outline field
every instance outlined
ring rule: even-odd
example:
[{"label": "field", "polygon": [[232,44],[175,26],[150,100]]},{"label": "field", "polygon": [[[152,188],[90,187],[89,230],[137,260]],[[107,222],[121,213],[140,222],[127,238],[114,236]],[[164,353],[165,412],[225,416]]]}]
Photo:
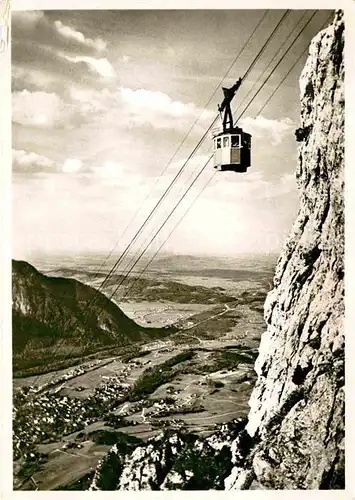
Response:
[{"label": "field", "polygon": [[[142,282],[132,277],[122,296],[113,298],[127,315],[143,326],[159,327],[174,323],[180,329],[167,339],[138,344],[121,352],[108,351],[99,354],[89,361],[83,359],[77,366],[39,376],[14,379],[15,436],[14,489],[85,489],[99,460],[107,453],[117,436],[128,446],[134,446],[130,440],[145,440],[166,428],[185,428],[200,435],[207,435],[213,432],[215,425],[248,414],[248,401],[255,379],[254,364],[261,334],[265,327],[263,319],[263,304],[266,294],[271,287],[275,261],[271,259],[258,259],[233,262],[166,258],[145,274]],[[44,263],[41,270],[52,275],[70,275],[92,286],[94,264],[89,258],[86,263],[66,262],[57,268],[50,262]],[[95,277],[96,287],[104,275]],[[33,383],[42,388],[34,393]],[[104,292],[109,295],[113,281]]]}]

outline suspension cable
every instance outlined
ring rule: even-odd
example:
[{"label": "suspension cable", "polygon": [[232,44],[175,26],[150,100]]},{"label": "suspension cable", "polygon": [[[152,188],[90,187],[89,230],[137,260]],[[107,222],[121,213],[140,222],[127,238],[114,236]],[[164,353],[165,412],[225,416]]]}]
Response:
[{"label": "suspension cable", "polygon": [[[127,274],[115,289],[113,293],[109,298],[110,300],[116,292],[118,288],[128,276],[145,252],[148,247],[170,218],[172,214],[190,190],[200,176],[207,165],[211,159],[213,155],[212,155],[202,168],[194,180],[190,185],[183,195],[180,200],[175,206],[166,219],[155,234],[139,257],[137,258]],[[215,122],[219,115],[215,118],[190,155],[179,172],[183,171],[182,170],[195,153],[198,148],[203,141]],[[261,88],[265,85],[267,81],[286,55],[292,45],[289,48],[280,60],[278,64],[274,67],[272,71],[266,80],[255,95],[260,92]],[[264,48],[268,44],[272,37],[276,32],[281,23],[281,19],[267,40],[264,45]],[[263,53],[263,47],[251,64],[248,71],[254,66],[257,59]],[[241,115],[246,111],[253,99],[248,103]],[[81,315],[84,315],[88,307],[87,305]],[[286,18],[287,12],[282,16],[282,20]],[[78,319],[72,328],[73,330],[78,323]],[[106,280],[109,278],[113,271],[112,269]],[[103,307],[98,314],[98,318],[104,308]],[[300,35],[299,33],[293,44]],[[172,183],[171,183],[167,191],[168,191]]]},{"label": "suspension cable", "polygon": [[307,22],[299,32],[282,56],[273,68],[269,75],[266,78],[260,87],[252,97],[241,113],[239,115],[236,121],[237,123],[241,117],[245,112],[253,101],[263,88],[271,77],[281,63],[289,52],[295,43],[301,35],[305,29],[312,20],[316,14],[316,12],[312,14],[312,15]]},{"label": "suspension cable", "polygon": [[[244,81],[252,70],[258,60],[264,52],[271,39],[272,39],[279,28],[289,14],[291,10],[286,10],[286,11],[281,18],[257,54],[242,78],[242,81]],[[136,254],[139,253],[144,243],[140,247],[123,270],[123,273],[127,271],[130,264],[135,258]],[[267,12],[266,12],[250,36],[246,43],[247,44],[255,32],[258,27],[266,16]],[[235,62],[234,61],[223,78],[222,82],[233,66]],[[245,44],[237,56],[237,59],[243,51],[246,45]],[[210,102],[215,94],[219,87],[214,90],[212,97],[209,101]],[[214,124],[211,125],[211,129]],[[205,106],[207,107],[209,103]]]},{"label": "suspension cable", "polygon": [[[214,173],[185,212],[160,246],[140,273],[134,280],[132,285],[128,289],[122,298],[125,298],[129,292],[134,286],[137,281],[138,281],[162,248],[178,226],[182,221],[199,197],[209,184],[216,174],[216,171]],[[256,94],[257,95],[270,78],[272,73],[274,72],[299,37],[316,13],[314,13],[301,30],[293,41],[291,45],[283,55],[278,64],[276,64],[271,73],[266,79]],[[277,91],[304,54],[308,49],[308,45],[283,78],[257,114],[258,116],[270,100]],[[212,154],[209,159],[202,168],[195,180],[190,186],[179,203],[180,203],[189,190],[213,157]],[[165,224],[169,218],[169,216],[159,229],[156,234],[147,246],[148,247],[155,237]],[[249,107],[251,103],[250,101],[236,121],[237,122]],[[330,15],[322,26],[325,26],[332,16]],[[116,293],[115,290],[111,297]]]},{"label": "suspension cable", "polygon": [[[290,74],[300,60],[306,53],[309,49],[308,45],[305,49],[296,60],[293,64],[289,70],[276,87],[263,105],[260,109],[257,114],[260,115],[260,114],[264,109],[275,94]],[[328,23],[333,16],[333,12],[323,24],[320,29],[323,29]]]},{"label": "suspension cable", "polygon": [[237,110],[241,109],[241,108],[246,100],[258,83],[260,81],[261,81],[267,71],[280,53],[287,42],[306,16],[308,12],[305,12],[297,23],[293,29],[288,35],[278,50],[266,66],[263,71],[253,85],[246,95],[244,97],[240,104],[238,106]]},{"label": "suspension cable", "polygon": [[[274,36],[279,28],[286,18],[290,11],[288,9],[283,15],[274,28],[258,53],[253,60],[242,79],[243,82],[254,66],[264,51],[266,47]],[[219,117],[217,114],[213,121],[208,128],[201,138],[197,145],[182,166],[177,175],[180,175],[188,162],[189,162],[203,142],[210,131]],[[170,191],[171,187],[175,181],[177,176],[176,176],[170,184],[163,196],[160,199],[156,206],[160,203],[167,193]],[[113,273],[118,266],[119,262],[117,262],[108,275],[108,277]],[[130,243],[129,248],[130,248],[134,242],[136,238]],[[139,230],[139,234],[136,232],[137,238],[141,231]],[[148,222],[149,216],[145,222]]]},{"label": "suspension cable", "polygon": [[141,277],[155,258],[164,246],[168,240],[177,228],[199,198],[208,186],[213,179],[217,173],[217,171],[215,171],[205,184],[202,189],[197,195],[193,201],[177,222],[173,228],[160,246],[137,277],[136,276],[132,284],[125,293],[121,299],[122,301],[133,288],[135,284]]},{"label": "suspension cable", "polygon": [[[198,122],[216,94],[225,79],[245,49],[259,27],[268,14],[269,10],[267,9],[244,44],[237,55],[229,66],[224,75],[216,87],[199,115],[195,120],[188,131],[185,135],[182,141],[169,160],[164,169],[154,183],[152,187],[140,206],[114,245],[109,253],[101,264],[93,279],[94,283],[101,270],[113,253],[119,243],[132,225],[134,221],[146,202],[149,198],[160,180],[166,172],[168,168],[176,157],[178,153],[186,142],[190,134]],[[98,292],[102,289],[106,280],[105,280],[99,285]],[[158,209],[158,204],[153,210],[154,212],[157,207]],[[122,254],[121,259],[122,261],[123,256]]]},{"label": "suspension cable", "polygon": [[[112,294],[110,294],[110,299],[115,295],[119,288],[124,282],[130,274],[135,266],[139,261],[150,245],[154,240],[157,235],[165,225],[175,211],[177,207],[181,202],[199,177],[210,161],[213,156],[212,154],[208,160],[199,172],[196,178],[190,185],[181,198],[174,207],[168,216],[155,234],[149,242],[145,247],[143,251],[135,261],[126,274],[117,285]],[[293,45],[297,40],[300,36],[309,23],[315,15],[315,12],[299,32],[282,56],[279,60],[253,97],[237,118],[236,124],[242,116],[249,107],[255,98],[265,85],[277,68],[281,63],[286,56]]]}]

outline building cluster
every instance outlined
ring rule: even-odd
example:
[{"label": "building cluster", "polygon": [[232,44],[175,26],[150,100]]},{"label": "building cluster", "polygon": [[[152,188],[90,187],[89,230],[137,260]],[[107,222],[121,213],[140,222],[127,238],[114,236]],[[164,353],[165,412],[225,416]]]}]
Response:
[{"label": "building cluster", "polygon": [[159,400],[154,402],[152,406],[146,414],[148,419],[153,418],[169,416],[175,414],[181,414],[199,412],[204,410],[203,406],[196,401],[195,395],[188,395],[187,397],[181,400],[178,400],[171,397]]},{"label": "building cluster", "polygon": [[93,394],[84,399],[64,396],[59,393],[44,393],[36,394],[31,388],[22,388],[14,394],[13,403],[13,438],[14,458],[16,459],[23,455],[36,444],[46,442],[54,442],[71,433],[82,429],[103,417],[110,411],[112,411],[124,401],[128,394],[129,386],[122,384],[121,379],[115,377],[103,381],[95,390]]},{"label": "building cluster", "polygon": [[98,365],[99,365],[103,362],[100,360],[96,360],[84,364],[77,367],[72,368],[47,382],[42,384],[43,385],[31,387],[31,392],[41,392],[46,391],[60,384],[69,380],[85,374],[87,372]]}]

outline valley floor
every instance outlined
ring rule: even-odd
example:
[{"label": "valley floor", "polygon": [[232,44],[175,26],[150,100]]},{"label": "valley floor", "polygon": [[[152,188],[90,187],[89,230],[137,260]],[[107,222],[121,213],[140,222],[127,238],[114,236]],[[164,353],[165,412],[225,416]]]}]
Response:
[{"label": "valley floor", "polygon": [[[235,285],[227,291],[232,300],[222,304],[182,303],[130,300],[119,304],[124,312],[142,326],[161,326],[172,323],[179,325],[180,331],[167,339],[138,345],[129,353],[102,356],[71,368],[38,376],[14,380],[14,449],[15,453],[14,472],[14,489],[36,489],[43,490],[66,489],[85,489],[100,459],[104,457],[115,441],[115,436],[123,434],[145,441],[165,428],[182,429],[203,436],[213,433],[216,425],[247,415],[249,398],[255,379],[253,367],[264,323],[262,312],[263,300],[270,285],[263,280],[243,287],[244,294],[242,301]],[[226,291],[225,280],[219,280],[219,285]],[[40,389],[32,387],[34,382]]]}]

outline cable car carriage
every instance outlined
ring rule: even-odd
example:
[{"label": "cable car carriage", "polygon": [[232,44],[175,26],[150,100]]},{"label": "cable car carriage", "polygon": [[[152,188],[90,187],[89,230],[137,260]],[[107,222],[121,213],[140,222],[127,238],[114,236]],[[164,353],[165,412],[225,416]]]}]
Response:
[{"label": "cable car carriage", "polygon": [[222,104],[217,108],[221,114],[224,110],[223,125],[223,131],[213,135],[214,155],[214,167],[220,171],[233,171],[239,173],[244,173],[251,165],[251,135],[238,126],[234,126],[230,103],[241,83],[241,79],[239,79],[234,86],[229,89],[223,88],[224,97]]}]

